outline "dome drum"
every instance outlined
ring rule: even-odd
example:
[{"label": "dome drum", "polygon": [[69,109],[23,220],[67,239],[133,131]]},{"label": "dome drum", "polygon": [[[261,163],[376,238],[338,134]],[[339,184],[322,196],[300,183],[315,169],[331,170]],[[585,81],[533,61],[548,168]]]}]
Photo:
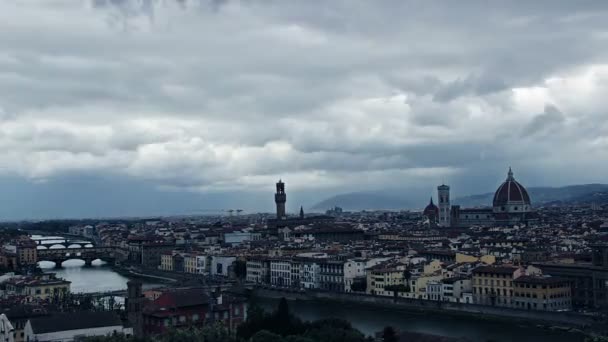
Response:
[{"label": "dome drum", "polygon": [[529,195],[524,186],[519,183],[514,179],[512,170],[509,169],[507,180],[498,188],[494,196],[493,203],[493,211],[496,213],[525,213],[531,211],[531,204]]}]

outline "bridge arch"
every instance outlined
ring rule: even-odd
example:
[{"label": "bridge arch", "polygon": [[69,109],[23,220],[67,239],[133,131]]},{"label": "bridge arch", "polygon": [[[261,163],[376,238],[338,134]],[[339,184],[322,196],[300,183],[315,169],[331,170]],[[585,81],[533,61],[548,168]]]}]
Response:
[{"label": "bridge arch", "polygon": [[55,243],[57,244],[47,245],[47,249],[65,249],[68,247],[63,244]]},{"label": "bridge arch", "polygon": [[[89,258],[85,258],[78,256],[72,256],[74,257],[69,257],[65,259],[49,260],[39,260],[39,265],[43,268],[60,268],[67,267],[63,264],[67,262],[77,261],[82,263],[81,265],[70,263],[69,267],[87,267],[96,265],[101,266],[105,265],[110,262],[99,258],[95,259]],[[42,267],[40,263],[52,263],[53,266]]]},{"label": "bridge arch", "polygon": [[116,259],[117,254],[115,249],[111,247],[83,247],[79,248],[49,248],[44,250],[42,249],[38,250],[38,261],[50,261],[55,263],[56,267],[60,267],[64,261],[75,259],[85,260],[85,265],[92,265],[92,262],[96,260],[100,260],[111,263]]}]

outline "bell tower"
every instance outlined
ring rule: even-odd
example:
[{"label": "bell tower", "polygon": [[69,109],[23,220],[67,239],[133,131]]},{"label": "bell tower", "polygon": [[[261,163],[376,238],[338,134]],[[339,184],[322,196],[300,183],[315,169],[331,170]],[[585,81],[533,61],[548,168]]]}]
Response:
[{"label": "bell tower", "polygon": [[438,224],[442,227],[451,227],[451,217],[450,212],[451,208],[450,201],[450,186],[443,184],[437,187],[438,192],[438,196],[439,204],[438,202],[439,214],[439,220]]},{"label": "bell tower", "polygon": [[275,203],[276,205],[277,219],[282,219],[286,218],[286,214],[285,207],[286,202],[285,183],[282,182],[282,180],[278,180],[280,181],[276,184]]}]

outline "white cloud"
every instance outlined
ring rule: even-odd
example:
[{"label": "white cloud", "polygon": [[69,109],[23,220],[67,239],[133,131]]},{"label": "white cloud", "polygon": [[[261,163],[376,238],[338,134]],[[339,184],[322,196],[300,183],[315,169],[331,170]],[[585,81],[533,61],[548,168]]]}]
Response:
[{"label": "white cloud", "polygon": [[[121,174],[156,182],[157,186],[201,191],[217,191],[259,188],[283,175],[296,188],[352,189],[384,187],[398,178],[403,185],[435,182],[440,178],[466,174],[467,168],[510,164],[542,169],[568,166],[572,159],[606,171],[606,158],[608,65],[599,63],[608,51],[599,35],[608,29],[602,21],[582,21],[578,18],[594,18],[587,9],[578,13],[571,6],[535,7],[502,6],[490,16],[474,6],[455,8],[410,2],[381,3],[361,1],[309,2],[215,1],[124,1],[0,1],[0,156],[0,173],[19,175],[37,181],[72,172]],[[530,125],[544,125],[544,119],[552,124],[537,135]],[[549,105],[557,109],[559,116],[544,115]],[[547,24],[555,21],[564,23],[558,30]]]}]

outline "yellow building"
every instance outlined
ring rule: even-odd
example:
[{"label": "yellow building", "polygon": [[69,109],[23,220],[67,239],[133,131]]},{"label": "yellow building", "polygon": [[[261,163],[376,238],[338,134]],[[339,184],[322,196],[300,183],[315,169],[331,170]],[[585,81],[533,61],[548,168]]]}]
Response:
[{"label": "yellow building", "polygon": [[569,280],[564,278],[543,276],[522,276],[514,280],[514,307],[522,309],[548,311],[566,311],[572,309],[572,297],[571,284]]},{"label": "yellow building", "polygon": [[439,282],[446,277],[438,271],[434,274],[424,274],[416,277],[412,277],[410,281],[411,295],[415,298],[425,298],[427,285],[430,281]]},{"label": "yellow building", "polygon": [[193,274],[197,274],[197,254],[184,254],[184,272],[187,273]]},{"label": "yellow building", "polygon": [[150,289],[142,292],[145,298],[151,301],[154,301],[159,298],[162,294],[166,292],[166,290],[162,289]]},{"label": "yellow building", "polygon": [[18,264],[21,266],[31,266],[36,265],[38,261],[37,256],[37,247],[36,243],[32,240],[26,240],[18,241],[16,250],[17,254]]},{"label": "yellow building", "polygon": [[432,260],[429,264],[424,265],[422,274],[412,276],[409,281],[410,292],[402,295],[405,297],[418,298],[425,298],[426,294],[427,283],[432,282],[439,282],[443,279],[449,276],[443,267],[444,263],[439,260]]},{"label": "yellow building", "polygon": [[10,294],[27,296],[29,301],[36,299],[45,300],[56,300],[61,298],[70,292],[70,282],[60,278],[56,278],[54,274],[44,274],[46,275],[35,277],[15,278],[6,282],[6,291]]},{"label": "yellow building", "polygon": [[496,260],[496,257],[492,255],[474,256],[466,254],[460,253],[456,253],[456,263],[467,263],[482,262],[489,265],[495,264]]},{"label": "yellow building", "polygon": [[441,271],[443,267],[443,263],[441,261],[437,260],[432,260],[431,262],[425,265],[424,264],[423,273],[426,275],[434,274],[437,272]]},{"label": "yellow building", "polygon": [[173,264],[174,266],[173,257],[173,253],[171,252],[167,252],[162,254],[161,255],[161,262],[160,267],[159,265],[160,270],[167,271],[173,271]]},{"label": "yellow building", "polygon": [[16,253],[12,253],[8,251],[4,250],[3,250],[1,251],[0,252],[0,267],[1,267],[6,270],[16,270],[18,266],[17,261],[18,259]]},{"label": "yellow building", "polygon": [[481,266],[473,270],[472,280],[474,304],[491,305],[509,307],[513,307],[513,281],[525,273],[521,268],[510,266]]},{"label": "yellow building", "polygon": [[387,287],[392,286],[405,286],[404,271],[392,267],[390,268],[386,268],[381,265],[368,270],[366,275],[367,279],[367,287],[366,291],[368,294],[383,295],[393,295],[393,291],[386,290]]}]

